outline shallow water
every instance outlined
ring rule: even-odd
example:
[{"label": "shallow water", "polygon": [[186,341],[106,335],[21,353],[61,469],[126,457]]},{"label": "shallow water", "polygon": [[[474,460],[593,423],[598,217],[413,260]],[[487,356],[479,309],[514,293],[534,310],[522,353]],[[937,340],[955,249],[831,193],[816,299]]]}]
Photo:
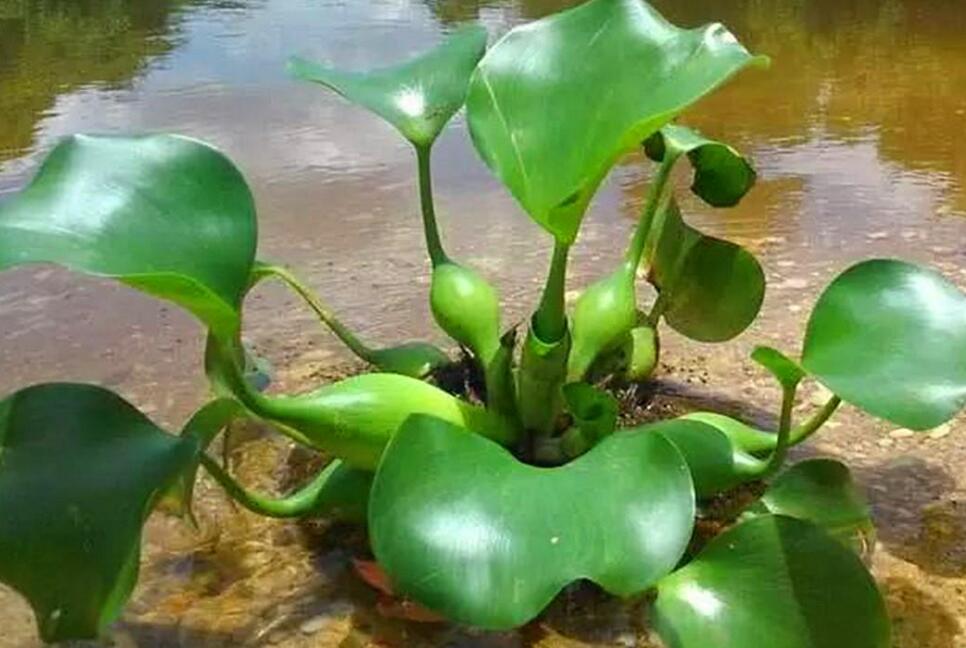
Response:
[{"label": "shallow water", "polygon": [[[417,213],[412,154],[391,128],[317,87],[295,83],[284,74],[284,60],[294,53],[357,69],[390,63],[420,51],[464,20],[480,19],[495,37],[522,20],[538,17],[568,3],[558,1],[364,0],[0,0],[0,197],[21,187],[58,137],[75,132],[176,131],[211,141],[235,159],[253,187],[259,205],[262,257],[286,261],[362,334],[379,343],[414,337],[443,340],[432,324],[425,301],[427,271]],[[759,254],[771,281],[761,319],[747,334],[723,348],[692,345],[667,336],[670,392],[711,394],[723,403],[739,397],[768,408],[775,393],[743,361],[751,344],[767,342],[795,350],[809,306],[825,281],[850,262],[867,256],[898,256],[931,264],[966,286],[966,14],[956,0],[664,0],[655,3],[680,25],[722,20],[752,49],[774,58],[769,72],[749,72],[687,114],[685,121],[746,151],[759,169],[760,183],[737,209],[714,211],[688,199],[683,203],[691,223],[746,245]],[[239,642],[364,646],[368,640],[345,617],[376,623],[366,597],[345,583],[345,549],[325,551],[295,538],[293,527],[236,517],[211,493],[205,501],[222,547],[158,520],[151,527],[146,575],[122,640],[141,645],[198,645]],[[200,331],[188,315],[118,286],[32,267],[0,275],[0,394],[31,382],[68,379],[100,382],[121,392],[161,421],[176,426],[204,399]],[[966,640],[959,633],[966,558],[955,549],[966,528],[962,499],[964,428],[961,418],[946,437],[905,439],[847,408],[836,431],[820,438],[814,450],[845,455],[857,466],[876,508],[884,547],[879,564],[897,619],[897,645],[944,648]],[[437,202],[448,247],[499,283],[511,322],[524,318],[536,298],[550,244],[480,163],[458,118],[434,150]],[[349,358],[290,297],[269,287],[251,299],[249,336],[282,370],[282,383],[296,389],[320,378],[313,371]],[[596,200],[574,252],[574,288],[607,270],[622,251],[649,174],[643,160],[633,156],[616,169]],[[23,606],[0,593],[0,627],[10,627],[0,645],[30,645],[33,632]],[[571,631],[580,646],[638,640],[623,618],[604,623],[615,635],[596,639]],[[476,638],[453,634],[439,639],[469,645],[541,645],[539,637]],[[326,614],[335,619],[335,644],[299,629],[302,623]],[[257,443],[247,461],[269,482],[276,459]],[[390,645],[417,645],[406,625],[395,624]]]}]

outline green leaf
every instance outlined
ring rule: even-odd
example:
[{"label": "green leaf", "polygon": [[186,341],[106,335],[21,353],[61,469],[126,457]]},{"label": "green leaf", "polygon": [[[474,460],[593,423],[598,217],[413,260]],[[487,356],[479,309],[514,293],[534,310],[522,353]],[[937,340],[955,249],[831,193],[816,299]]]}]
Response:
[{"label": "green leaf", "polygon": [[398,591],[455,621],[489,629],[515,628],[536,616],[567,583],[579,578],[589,578],[611,593],[624,597],[644,590],[676,566],[688,543],[693,526],[694,502],[690,479],[681,457],[659,432],[677,424],[665,422],[637,432],[614,434],[572,463],[551,470],[523,464],[499,446],[438,419],[416,415],[406,422],[391,442],[376,475],[370,499],[369,525],[374,553]]},{"label": "green leaf", "polygon": [[660,582],[652,617],[657,631],[669,648],[747,648],[755,646],[777,648],[887,648],[890,644],[890,623],[881,594],[860,559],[810,522],[782,516],[765,516],[743,522],[714,539],[695,560]]},{"label": "green leaf", "polygon": [[795,389],[800,381],[806,376],[806,372],[794,361],[778,350],[767,346],[756,346],[751,355],[753,360],[770,372],[785,389]]},{"label": "green leaf", "polygon": [[239,326],[239,309],[254,259],[257,235],[253,198],[239,170],[222,154],[197,140],[169,135],[123,137],[78,135],[66,139],[49,154],[31,184],[12,199],[0,204],[0,270],[23,264],[49,262],[89,274],[116,278],[134,287],[187,308],[218,333],[229,336]]},{"label": "green leaf", "polygon": [[875,259],[854,265],[836,278],[821,295],[809,318],[802,357],[802,365],[838,396],[874,415],[915,430],[931,429],[950,419],[966,405],[966,295],[936,272],[898,260]]},{"label": "green leaf", "polygon": [[767,59],[752,57],[720,23],[687,30],[674,27],[642,0],[592,0],[577,7],[512,30],[487,52],[472,78],[467,99],[468,122],[477,151],[535,221],[564,243],[573,242],[591,197],[614,163],[677,115],[749,64],[763,64]]},{"label": "green leaf", "polygon": [[400,131],[406,139],[418,146],[430,146],[450,119],[463,106],[470,77],[486,48],[487,34],[485,29],[479,26],[469,26],[456,32],[430,52],[401,65],[365,73],[343,72],[298,58],[292,58],[289,63],[289,71],[298,78],[319,83],[335,91],[350,101],[365,107],[380,116]]},{"label": "green leaf", "polygon": [[742,483],[758,478],[764,469],[765,463],[746,452],[727,435],[719,429],[699,420],[684,418],[675,419],[675,425],[661,432],[676,446],[684,458],[692,475],[696,494],[701,498],[709,497],[732,488]]},{"label": "green leaf", "polygon": [[442,367],[452,363],[451,359],[446,353],[434,345],[423,342],[408,342],[392,347],[370,349],[368,361],[376,367],[379,371],[417,378],[427,377]]},{"label": "green leaf", "polygon": [[712,412],[692,412],[680,417],[686,420],[694,420],[712,426],[729,438],[736,447],[747,453],[757,453],[775,450],[777,438],[775,433],[765,432],[728,416]]},{"label": "green leaf", "polygon": [[658,215],[649,245],[649,279],[661,293],[665,301],[664,316],[669,325],[684,336],[703,342],[719,342],[733,338],[747,328],[758,314],[764,297],[765,277],[760,265],[753,255],[740,246],[730,242],[704,235],[684,222],[673,198]]},{"label": "green leaf", "polygon": [[829,534],[861,555],[866,554],[875,537],[875,532],[867,502],[855,483],[847,466],[833,459],[820,458],[803,461],[796,464],[778,476],[749,514],[773,513],[806,520],[821,527]]},{"label": "green leaf", "polygon": [[97,637],[117,618],[137,579],[141,526],[163,492],[196,460],[201,446],[193,435],[178,437],[164,433],[130,404],[106,389],[82,384],[45,384],[24,389],[0,401],[0,579],[30,601],[44,642]]},{"label": "green leaf", "polygon": [[646,153],[653,161],[661,162],[669,152],[675,158],[683,153],[688,156],[694,170],[694,177],[691,190],[709,204],[716,207],[728,207],[736,205],[755,183],[756,173],[746,158],[726,144],[706,138],[694,130],[675,124],[669,124],[646,140],[644,145]]}]

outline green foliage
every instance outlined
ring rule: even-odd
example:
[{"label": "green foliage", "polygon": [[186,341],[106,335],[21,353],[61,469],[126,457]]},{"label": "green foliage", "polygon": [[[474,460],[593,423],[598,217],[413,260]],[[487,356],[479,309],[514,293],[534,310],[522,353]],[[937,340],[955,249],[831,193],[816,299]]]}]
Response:
[{"label": "green foliage", "polygon": [[692,562],[659,583],[653,620],[661,637],[670,648],[746,648],[750,646],[768,646],[772,648],[887,648],[890,644],[890,628],[884,602],[873,580],[860,559],[813,524],[789,517],[769,515],[744,522],[716,537]]},{"label": "green foliage", "polygon": [[749,65],[763,64],[764,59],[754,57],[719,23],[688,31],[671,25],[647,4],[638,0],[592,0],[572,9],[512,30],[488,51],[473,76],[466,101],[470,134],[483,160],[505,184],[531,217],[561,242],[572,243],[588,205],[601,181],[617,160],[688,107]]},{"label": "green foliage", "polygon": [[393,579],[394,587],[455,621],[492,629],[515,628],[537,615],[563,586],[579,578],[589,578],[614,595],[626,596],[644,591],[676,566],[690,539],[695,509],[690,478],[678,452],[660,433],[681,423],[666,422],[636,432],[610,436],[590,452],[568,465],[545,470],[524,464],[498,445],[438,419],[415,415],[396,433],[376,474],[369,510],[369,526],[374,554]]},{"label": "green foliage", "polygon": [[[34,386],[15,392],[0,403],[0,579],[22,594],[32,605],[44,641],[98,637],[120,613],[137,580],[142,525],[161,495],[196,461],[203,447],[195,434],[178,437],[164,433],[129,403],[107,390],[95,386],[63,383]],[[224,422],[216,419],[207,423],[220,427]]]},{"label": "green foliage", "polygon": [[466,95],[469,79],[486,48],[487,32],[480,26],[470,26],[455,33],[444,43],[428,53],[401,65],[367,73],[347,73],[297,58],[290,60],[289,69],[296,77],[325,85],[352,102],[363,106],[380,116],[400,131],[404,137],[417,146],[427,147],[433,142],[453,115],[462,107]]},{"label": "green foliage", "polygon": [[[73,136],[54,148],[28,187],[0,205],[0,270],[30,263],[55,263],[82,273],[113,278],[190,310],[207,329],[205,369],[217,399],[197,412],[179,436],[167,435],[120,397],[94,386],[59,384],[31,386],[0,401],[0,578],[32,603],[42,638],[52,641],[99,636],[117,616],[136,582],[141,525],[157,505],[188,518],[200,466],[242,506],[272,518],[320,515],[369,522],[373,551],[399,593],[468,626],[504,629],[532,620],[567,583],[584,578],[623,598],[656,590],[653,619],[669,648],[773,646],[777,648],[885,648],[890,629],[879,592],[852,548],[862,550],[873,533],[867,505],[843,463],[808,460],[780,473],[788,449],[818,431],[844,400],[900,425],[924,430],[950,419],[966,405],[966,295],[932,271],[891,259],[862,262],[839,275],[821,296],[808,323],[801,361],[770,347],[757,347],[751,356],[783,387],[776,431],[761,430],[717,412],[700,412],[631,429],[619,429],[620,404],[609,389],[615,382],[648,380],[658,365],[660,323],[702,343],[729,340],[744,331],[759,313],[765,289],[764,272],[747,249],[692,229],[680,213],[670,181],[676,163],[686,156],[694,172],[692,191],[711,206],[733,206],[753,187],[756,172],[740,153],[671,120],[744,67],[760,64],[720,25],[684,30],[669,24],[641,0],[592,0],[572,9],[510,32],[484,56],[486,33],[479,26],[461,29],[435,49],[403,65],[365,74],[342,72],[294,59],[291,70],[377,113],[397,128],[415,148],[420,208],[432,274],[428,300],[437,323],[477,364],[468,394],[455,395],[425,381],[449,360],[446,352],[420,341],[377,349],[359,340],[291,271],[256,261],[256,224],[253,198],[235,165],[206,144],[176,136]],[[517,327],[502,331],[498,293],[480,274],[446,255],[437,225],[431,181],[430,147],[465,100],[475,148],[534,220],[554,236],[546,285],[517,356]],[[245,347],[241,326],[245,294],[267,277],[285,281],[348,348],[378,370],[295,394],[268,394],[266,364]],[[620,156],[640,145],[658,166],[626,254],[617,268],[583,291],[569,316],[565,308],[568,255],[594,191]],[[203,451],[234,417],[260,418],[299,444],[329,453],[335,458],[302,488],[279,498],[249,490]],[[739,523],[690,556],[696,502],[758,479],[771,482]],[[835,394],[801,421],[793,421],[798,385],[811,376]],[[643,266],[659,297],[646,309],[637,304],[637,270]]]},{"label": "green foliage", "polygon": [[239,327],[240,307],[254,259],[257,233],[253,199],[246,183],[234,165],[220,153],[198,141],[171,135],[124,137],[76,135],[65,140],[50,153],[30,185],[11,200],[0,204],[0,270],[27,263],[50,262],[85,273],[116,278],[134,287],[187,308],[219,335],[232,335]]},{"label": "green foliage", "polygon": [[843,399],[875,415],[912,429],[920,430],[932,428],[950,419],[966,405],[966,296],[953,284],[935,272],[902,261],[878,259],[857,264],[838,276],[821,295],[809,319],[802,356],[803,366]]}]

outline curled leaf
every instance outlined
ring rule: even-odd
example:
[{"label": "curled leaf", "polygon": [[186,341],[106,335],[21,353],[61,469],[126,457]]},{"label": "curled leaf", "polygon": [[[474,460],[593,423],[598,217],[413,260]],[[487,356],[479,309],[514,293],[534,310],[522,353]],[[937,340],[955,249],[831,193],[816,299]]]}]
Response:
[{"label": "curled leaf", "polygon": [[667,124],[644,142],[645,153],[653,160],[660,162],[669,154],[675,157],[686,153],[694,170],[694,177],[691,190],[708,204],[717,207],[728,207],[736,205],[755,183],[756,173],[747,159],[727,144],[706,138],[696,131],[677,124]]},{"label": "curled leaf", "polygon": [[366,73],[343,72],[296,57],[289,61],[289,70],[295,77],[325,85],[352,102],[363,106],[380,116],[399,130],[409,141],[419,146],[428,146],[433,142],[449,120],[463,105],[470,77],[486,48],[487,34],[485,29],[479,26],[468,26],[456,32],[434,49],[404,64]]},{"label": "curled leaf", "polygon": [[128,137],[79,135],[65,139],[47,157],[32,182],[12,199],[0,204],[0,270],[28,263],[55,263],[79,272],[119,279],[129,285],[187,308],[221,336],[228,337],[239,327],[239,310],[254,260],[257,235],[254,204],[249,188],[237,168],[223,154],[197,140],[171,135],[148,135]]}]

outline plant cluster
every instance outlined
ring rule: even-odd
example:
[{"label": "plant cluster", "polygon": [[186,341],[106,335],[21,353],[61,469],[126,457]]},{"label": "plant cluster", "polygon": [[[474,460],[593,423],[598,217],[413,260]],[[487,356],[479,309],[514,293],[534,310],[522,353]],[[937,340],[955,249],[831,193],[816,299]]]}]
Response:
[{"label": "plant cluster", "polygon": [[[646,381],[657,364],[660,323],[693,340],[719,343],[740,334],[759,312],[766,283],[760,266],[748,250],[691,228],[678,206],[669,178],[679,163],[693,168],[692,192],[715,208],[736,205],[755,182],[754,168],[737,151],[675,122],[681,112],[745,68],[763,66],[722,25],[678,29],[640,0],[593,0],[510,32],[487,50],[487,33],[475,25],[456,32],[431,52],[399,66],[359,75],[293,59],[291,72],[341,94],[391,123],[414,147],[426,245],[432,270],[429,299],[435,320],[472,357],[484,384],[475,402],[433,385],[432,375],[452,359],[429,343],[375,349],[359,340],[288,269],[257,260],[256,208],[244,177],[225,156],[204,143],[174,135],[73,136],[53,148],[29,186],[0,206],[0,268],[51,262],[78,272],[110,278],[190,310],[208,331],[205,365],[215,396],[176,435],[163,431],[112,391],[88,384],[39,384],[0,400],[0,579],[29,600],[45,641],[99,636],[118,617],[136,582],[142,524],[164,500],[188,514],[199,466],[246,508],[271,517],[335,516],[367,523],[372,551],[397,591],[454,621],[490,630],[516,627],[534,618],[566,584],[585,578],[620,598],[651,594],[648,616],[667,645],[676,648],[886,648],[890,626],[881,595],[859,554],[873,533],[868,508],[842,462],[817,458],[785,467],[788,449],[814,434],[843,401],[907,428],[926,430],[952,418],[966,404],[966,296],[936,272],[896,260],[875,259],[848,268],[825,289],[810,315],[799,361],[767,346],[751,355],[782,387],[777,431],[762,431],[718,413],[699,412],[630,429],[617,429],[618,404],[603,386],[607,380]],[[545,287],[525,331],[503,330],[497,292],[482,276],[446,253],[434,211],[430,164],[433,142],[464,103],[472,141],[481,158],[554,242]],[[257,364],[242,344],[242,305],[252,286],[271,278],[289,285],[354,352],[378,369],[296,395],[271,395],[258,385]],[[618,160],[641,145],[657,170],[620,266],[584,290],[568,314],[564,301],[568,255],[597,187]],[[240,417],[262,419],[293,440],[334,457],[307,485],[284,498],[248,490],[205,451],[230,421]],[[697,553],[689,552],[698,510],[709,497],[757,480],[768,482],[761,498]],[[810,376],[835,394],[802,422],[792,420],[798,386]],[[641,309],[635,285],[641,276],[656,289],[656,301]]]}]

